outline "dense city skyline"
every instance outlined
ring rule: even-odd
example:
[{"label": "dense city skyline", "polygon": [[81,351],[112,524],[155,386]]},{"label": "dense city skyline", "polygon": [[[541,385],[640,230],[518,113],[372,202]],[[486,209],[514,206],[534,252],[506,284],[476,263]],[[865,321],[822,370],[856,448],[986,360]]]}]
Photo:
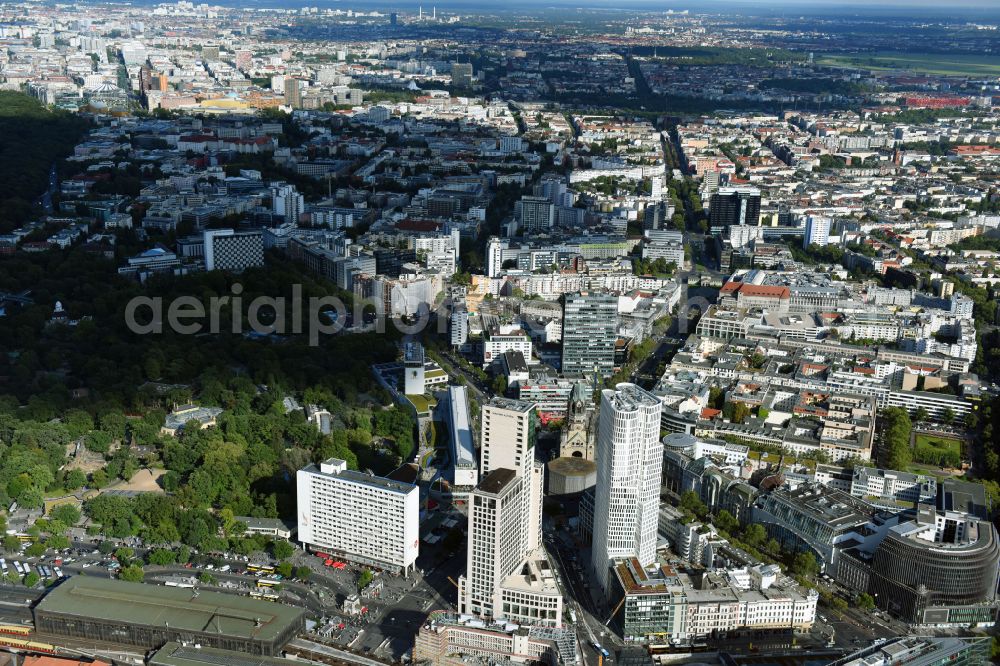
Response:
[{"label": "dense city skyline", "polygon": [[993,2],[778,0],[699,3],[597,0],[236,2],[142,0],[131,4],[0,2],[0,499],[0,661],[35,666],[293,666],[304,663],[361,666],[631,666],[776,663],[815,666],[983,665],[1000,658],[1000,71],[1000,8]]}]

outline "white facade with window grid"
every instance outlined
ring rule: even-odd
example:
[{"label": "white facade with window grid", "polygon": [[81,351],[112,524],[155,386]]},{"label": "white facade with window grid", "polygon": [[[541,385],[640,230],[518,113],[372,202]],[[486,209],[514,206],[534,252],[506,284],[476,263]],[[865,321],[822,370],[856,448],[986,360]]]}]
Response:
[{"label": "white facade with window grid", "polygon": [[383,569],[406,572],[414,567],[419,548],[419,491],[417,486],[349,470],[343,460],[332,458],[317,465],[311,465],[297,472],[298,541],[318,550],[341,556],[351,561]]},{"label": "white facade with window grid", "polygon": [[527,498],[522,483],[526,481],[508,469],[497,469],[482,479],[479,485],[470,496],[467,562],[466,574],[459,579],[459,612],[486,617],[495,617],[495,597],[502,581],[516,570],[523,557],[524,502]]},{"label": "white facade with window grid", "polygon": [[204,257],[206,271],[219,270],[234,272],[241,272],[248,268],[264,266],[263,243],[263,237],[262,232],[236,232],[230,228],[204,231]]},{"label": "white facade with window grid", "polygon": [[642,567],[655,561],[659,507],[660,474],[662,469],[663,449],[659,436],[662,403],[655,396],[633,384],[621,383],[613,390],[603,389],[599,414],[596,459],[598,475],[595,491],[594,527],[592,551],[592,566],[601,588],[607,591],[608,573],[611,561],[617,558],[637,558]]}]

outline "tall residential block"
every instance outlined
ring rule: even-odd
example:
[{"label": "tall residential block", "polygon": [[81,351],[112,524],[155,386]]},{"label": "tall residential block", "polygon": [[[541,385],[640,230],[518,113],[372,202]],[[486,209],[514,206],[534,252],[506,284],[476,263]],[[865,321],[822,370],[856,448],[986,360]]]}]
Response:
[{"label": "tall residential block", "polygon": [[304,82],[299,79],[290,76],[286,76],[284,80],[284,100],[286,105],[294,109],[298,109],[302,107],[302,90]]},{"label": "tall residential block", "polygon": [[469,314],[467,308],[463,305],[456,307],[451,313],[449,319],[449,324],[450,342],[453,347],[459,347],[464,345],[468,342],[469,326]]},{"label": "tall residential block", "polygon": [[826,246],[829,242],[832,220],[827,217],[810,215],[806,217],[803,241],[803,247],[807,248],[812,245]]},{"label": "tall residential block", "polygon": [[518,204],[520,211],[520,216],[524,232],[528,233],[547,232],[551,227],[554,220],[554,206],[549,198],[538,196],[523,196]]},{"label": "tall residential block", "polygon": [[759,189],[752,187],[723,187],[712,195],[710,200],[709,221],[712,232],[717,233],[727,227],[735,225],[747,225],[754,226],[759,225],[761,201],[761,193]]},{"label": "tall residential block", "polygon": [[452,63],[451,67],[452,83],[456,88],[465,89],[471,89],[473,84],[473,65],[470,63]]}]

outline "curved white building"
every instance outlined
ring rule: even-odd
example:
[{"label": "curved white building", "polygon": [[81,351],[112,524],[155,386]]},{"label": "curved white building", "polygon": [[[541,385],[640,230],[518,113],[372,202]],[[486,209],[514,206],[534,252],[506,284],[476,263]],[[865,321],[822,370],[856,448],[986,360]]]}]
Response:
[{"label": "curved white building", "polygon": [[592,565],[597,581],[606,592],[610,563],[617,558],[636,558],[643,566],[655,561],[660,482],[663,457],[663,447],[659,437],[660,420],[662,404],[657,397],[633,384],[621,383],[613,390],[602,390],[596,454],[597,476],[595,499]]}]

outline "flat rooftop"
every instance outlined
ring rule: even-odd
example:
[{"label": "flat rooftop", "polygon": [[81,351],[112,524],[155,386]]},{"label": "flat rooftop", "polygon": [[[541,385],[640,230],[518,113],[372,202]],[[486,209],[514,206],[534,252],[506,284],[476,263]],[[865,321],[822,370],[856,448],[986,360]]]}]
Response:
[{"label": "flat rooftop", "polygon": [[621,383],[616,386],[614,390],[608,389],[602,391],[603,395],[620,411],[633,411],[637,409],[641,406],[657,406],[661,405],[661,401],[652,394],[634,384],[628,383]]},{"label": "flat rooftop", "polygon": [[523,355],[520,351],[508,351],[503,354],[503,358],[509,372],[528,372],[528,367]]},{"label": "flat rooftop", "polygon": [[807,483],[788,491],[777,491],[771,494],[776,498],[780,497],[784,503],[797,508],[797,510],[833,527],[856,525],[866,522],[874,512],[869,505],[846,493],[819,484]]},{"label": "flat rooftop", "polygon": [[485,406],[493,407],[520,413],[526,413],[534,409],[535,405],[531,402],[500,397],[494,397],[487,402]]},{"label": "flat rooftop", "polygon": [[499,468],[494,470],[481,480],[477,490],[494,494],[498,494],[517,477],[514,470],[503,468]]},{"label": "flat rooftop", "polygon": [[[340,471],[327,472],[313,463],[300,470],[307,473],[339,478],[347,482],[371,487],[390,492],[400,493],[405,495],[417,489],[415,485],[398,481],[391,478],[377,476],[354,470],[344,469]],[[345,462],[335,458],[324,461],[323,465],[333,464],[335,466]]]},{"label": "flat rooftop", "polygon": [[543,549],[537,549],[529,554],[516,571],[506,578],[502,584],[504,588],[528,593],[560,596],[561,592],[555,581],[555,575],[546,557]]},{"label": "flat rooftop", "polygon": [[419,482],[419,466],[412,463],[405,463],[385,476],[386,478],[395,481],[406,484],[415,485]]},{"label": "flat rooftop", "polygon": [[408,342],[404,348],[404,363],[408,365],[413,364],[422,366],[424,363],[424,350],[422,345],[417,342]]},{"label": "flat rooftop", "polygon": [[682,584],[676,571],[666,563],[659,562],[647,569],[642,566],[636,558],[626,558],[615,562],[614,571],[623,589],[627,594],[659,594],[672,591],[680,594]]},{"label": "flat rooftop", "polygon": [[232,651],[202,646],[198,648],[190,645],[186,646],[176,642],[169,642],[159,649],[147,662],[149,666],[294,666],[297,662],[292,660],[272,657],[250,655]]},{"label": "flat rooftop", "polygon": [[260,518],[245,516],[237,516],[233,520],[244,523],[248,529],[281,530],[294,531],[296,526],[294,522],[290,522],[280,519],[264,518]]},{"label": "flat rooftop", "polygon": [[449,386],[449,420],[454,466],[458,468],[477,467],[474,442],[471,430],[468,403],[468,395],[466,386]]},{"label": "flat rooftop", "polygon": [[985,520],[988,516],[990,505],[983,485],[952,479],[944,479],[940,485],[940,495],[939,508],[943,510],[966,512]]},{"label": "flat rooftop", "polygon": [[577,457],[561,457],[550,461],[548,464],[549,471],[568,476],[585,476],[589,474],[596,473],[597,467],[595,462]]},{"label": "flat rooftop", "polygon": [[127,582],[90,576],[73,576],[50,590],[35,607],[34,612],[73,615],[101,621],[169,628],[173,630],[215,634],[262,641],[274,641],[291,627],[301,624],[304,610],[293,606],[222,593]]}]

